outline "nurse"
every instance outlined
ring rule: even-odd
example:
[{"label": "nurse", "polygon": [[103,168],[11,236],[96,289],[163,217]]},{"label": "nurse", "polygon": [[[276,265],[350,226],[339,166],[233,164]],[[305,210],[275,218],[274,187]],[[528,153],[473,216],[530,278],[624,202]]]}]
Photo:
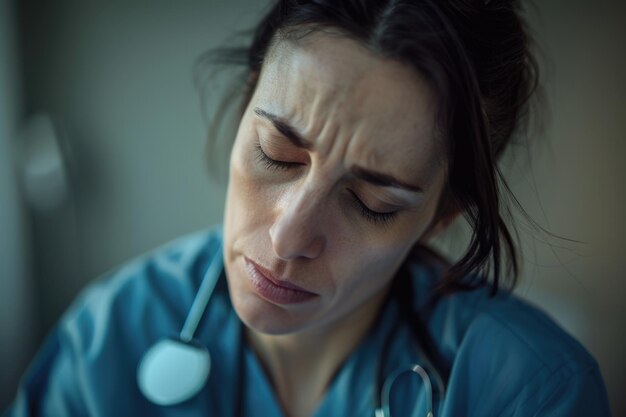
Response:
[{"label": "nurse", "polygon": [[[245,104],[231,152],[229,186],[223,227],[185,237],[123,267],[88,288],[64,316],[24,378],[8,416],[283,416],[287,417],[372,416],[610,416],[604,384],[594,358],[544,314],[508,293],[516,277],[518,259],[515,243],[502,215],[507,212],[501,200],[507,189],[495,163],[515,133],[523,131],[529,103],[537,83],[537,73],[518,1],[280,0],[259,23],[246,54],[248,75]],[[193,323],[184,338],[192,352],[210,352],[189,369],[172,360],[164,374],[142,370],[152,347],[165,338],[177,342],[186,320]],[[428,241],[459,215],[464,215],[474,232],[464,258],[452,265],[428,248]],[[207,378],[193,392],[170,401],[150,395],[154,383],[175,391],[200,373]]]}]

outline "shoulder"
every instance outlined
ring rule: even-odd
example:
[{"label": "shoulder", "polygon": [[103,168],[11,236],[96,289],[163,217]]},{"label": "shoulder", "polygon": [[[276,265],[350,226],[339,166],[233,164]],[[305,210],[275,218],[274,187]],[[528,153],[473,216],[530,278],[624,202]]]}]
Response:
[{"label": "shoulder", "polygon": [[122,265],[104,274],[98,278],[81,293],[78,300],[86,298],[98,298],[102,296],[119,296],[129,291],[135,291],[141,288],[157,291],[159,287],[172,285],[180,288],[196,286],[203,271],[221,244],[221,229],[218,227],[193,233],[176,239],[122,264]]},{"label": "shoulder", "polygon": [[[77,298],[48,337],[23,378],[14,405],[8,415],[54,415],[88,415],[90,410],[99,409],[102,415],[143,415],[150,405],[138,395],[135,374],[139,362],[146,349],[157,340],[179,332],[205,271],[221,244],[221,233],[219,227],[183,237],[135,259],[106,274],[89,285]],[[122,403],[109,401],[116,392],[137,393]]]},{"label": "shoulder", "polygon": [[[82,348],[86,350],[101,348],[100,343],[119,343],[120,338],[137,343],[145,339],[146,343],[154,338],[162,337],[164,332],[178,331],[188,309],[194,298],[205,270],[221,243],[221,228],[216,227],[211,229],[183,236],[136,258],[105,274],[89,285],[77,298],[61,320],[60,326],[81,340]],[[140,329],[142,337],[126,337]],[[99,341],[98,335],[106,335],[108,341]]]},{"label": "shoulder", "polygon": [[546,313],[538,307],[507,291],[501,290],[495,296],[490,295],[490,287],[485,287],[470,291],[462,291],[438,297],[434,303],[429,305],[428,301],[442,272],[442,268],[415,264],[410,266],[411,277],[414,284],[416,310],[428,317],[424,317],[432,334],[443,353],[450,361],[469,343],[481,345],[498,341],[500,347],[505,348],[510,352],[524,352],[531,358],[549,367],[557,367],[570,362],[583,368],[595,366],[596,362],[580,343],[563,329]]},{"label": "shoulder", "polygon": [[[434,343],[446,363],[450,386],[458,392],[464,407],[479,408],[486,406],[480,403],[470,404],[474,399],[488,396],[493,399],[486,403],[514,415],[512,411],[525,404],[527,412],[533,414],[548,402],[551,395],[557,396],[569,391],[572,402],[576,391],[581,398],[593,396],[602,406],[606,407],[606,392],[597,363],[581,344],[538,307],[506,291],[490,296],[489,287],[443,296],[427,312],[423,301],[416,306],[425,315],[424,319]],[[417,299],[433,288],[441,270],[417,265],[411,267]],[[572,387],[576,384],[581,387],[579,392]],[[560,404],[568,403],[562,397]]]},{"label": "shoulder", "polygon": [[183,281],[205,266],[221,243],[222,235],[220,227],[215,227],[210,229],[196,232],[178,238],[133,259],[106,273],[95,281],[91,288],[100,286],[112,289],[122,288],[129,284],[137,277],[146,277],[146,279]]}]

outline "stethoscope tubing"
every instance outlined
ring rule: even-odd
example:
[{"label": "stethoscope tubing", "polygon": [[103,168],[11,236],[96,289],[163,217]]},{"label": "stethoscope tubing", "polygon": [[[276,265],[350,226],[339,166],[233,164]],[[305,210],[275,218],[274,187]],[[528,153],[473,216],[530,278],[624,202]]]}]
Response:
[{"label": "stethoscope tubing", "polygon": [[[391,341],[399,327],[402,320],[398,320],[388,336],[383,346],[381,358],[378,362],[378,369],[376,378],[377,384],[374,394],[374,411],[376,417],[391,417],[390,404],[391,391],[394,383],[399,376],[406,372],[413,372],[421,378],[426,394],[427,417],[433,417],[433,389],[430,373],[435,376],[435,381],[441,397],[443,397],[445,388],[440,375],[424,355],[420,355],[422,364],[413,364],[409,367],[398,369],[391,373],[383,382],[382,377],[384,358],[389,350]],[[193,301],[179,336],[183,342],[188,343],[193,340],[200,321],[205,313],[209,301],[213,293],[224,267],[222,244],[219,246],[203,278],[197,293]],[[236,387],[237,393],[234,411],[236,416],[241,416],[243,409],[243,391],[245,383],[244,327],[242,322],[241,327],[240,353],[239,351]],[[421,353],[418,345],[415,350]]]},{"label": "stethoscope tubing", "polygon": [[390,395],[392,387],[395,382],[400,375],[406,372],[413,372],[420,376],[426,393],[426,408],[427,412],[426,417],[433,417],[433,402],[432,404],[433,397],[431,380],[426,370],[422,366],[415,364],[409,369],[397,369],[388,376],[383,385],[381,393],[381,402],[380,407],[376,408],[376,417],[391,417],[390,404]]},{"label": "stethoscope tubing", "polygon": [[200,287],[190,309],[182,329],[180,333],[180,337],[183,341],[188,342],[192,340],[197,329],[199,322],[204,314],[210,298],[213,292],[223,268],[223,252],[222,245],[220,245],[205,274]]},{"label": "stethoscope tubing", "polygon": [[[399,376],[407,372],[413,372],[421,378],[426,396],[426,417],[434,417],[433,400],[433,384],[430,376],[432,373],[440,398],[445,395],[445,385],[441,376],[426,355],[425,355],[416,342],[415,336],[413,334],[413,340],[421,365],[416,363],[409,366],[396,369],[383,380],[382,376],[384,369],[384,360],[379,360],[376,378],[377,383],[374,392],[374,405],[375,417],[391,417],[390,402],[391,391],[394,383]],[[386,340],[383,346],[381,354],[381,358],[385,358],[390,349],[390,345],[395,333],[400,329],[402,321],[397,320]],[[378,398],[375,393],[379,393]]]}]

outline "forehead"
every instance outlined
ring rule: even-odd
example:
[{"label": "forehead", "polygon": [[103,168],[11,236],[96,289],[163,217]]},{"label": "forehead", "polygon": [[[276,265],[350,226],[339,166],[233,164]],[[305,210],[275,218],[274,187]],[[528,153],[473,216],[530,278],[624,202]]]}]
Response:
[{"label": "forehead", "polygon": [[366,159],[380,166],[387,164],[413,167],[425,171],[443,161],[435,133],[435,97],[426,81],[412,68],[397,61],[380,57],[371,52],[355,41],[341,35],[316,32],[298,41],[278,41],[271,49],[264,64],[253,100],[259,105],[289,121],[308,139],[317,144],[318,140],[335,140],[325,133],[330,132],[350,138],[350,146],[360,159]]}]

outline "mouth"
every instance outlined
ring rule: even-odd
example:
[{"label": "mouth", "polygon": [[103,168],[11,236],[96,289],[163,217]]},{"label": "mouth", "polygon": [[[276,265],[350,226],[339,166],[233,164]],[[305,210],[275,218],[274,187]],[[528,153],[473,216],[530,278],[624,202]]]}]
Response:
[{"label": "mouth", "polygon": [[283,305],[303,303],[312,299],[319,295],[313,293],[283,279],[277,278],[272,272],[250,260],[244,256],[245,267],[249,281],[260,296],[270,302]]}]

